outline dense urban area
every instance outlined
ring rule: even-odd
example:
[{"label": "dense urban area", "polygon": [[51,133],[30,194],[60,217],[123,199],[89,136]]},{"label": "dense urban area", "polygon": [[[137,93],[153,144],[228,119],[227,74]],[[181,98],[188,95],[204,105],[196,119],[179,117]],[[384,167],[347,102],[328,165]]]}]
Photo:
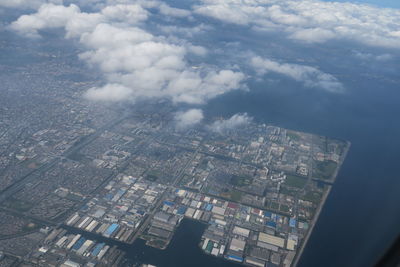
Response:
[{"label": "dense urban area", "polygon": [[[349,147],[348,142],[251,122],[241,127],[214,131],[204,124],[184,129],[177,129],[174,119],[175,106],[167,101],[137,103],[131,106],[94,104],[82,98],[82,91],[97,84],[96,74],[83,72],[81,67],[68,62],[70,54],[44,53],[35,55],[29,64],[1,65],[0,78],[3,89],[0,101],[0,233],[0,266],[98,266],[123,265],[126,252],[116,246],[114,241],[131,244],[139,238],[145,240],[147,245],[161,249],[166,249],[182,220],[194,220],[207,225],[198,246],[206,254],[251,266],[294,266],[299,258],[332,186]],[[1,43],[2,49],[7,49],[6,43]]]}]

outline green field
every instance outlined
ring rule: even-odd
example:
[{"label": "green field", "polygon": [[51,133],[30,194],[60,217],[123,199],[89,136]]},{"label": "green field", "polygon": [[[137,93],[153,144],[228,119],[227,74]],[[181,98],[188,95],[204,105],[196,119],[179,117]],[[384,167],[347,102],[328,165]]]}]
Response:
[{"label": "green field", "polygon": [[297,176],[291,175],[287,175],[286,180],[285,179],[284,185],[288,186],[289,187],[293,187],[301,189],[304,188],[305,185],[307,181],[307,179]]},{"label": "green field", "polygon": [[295,189],[284,186],[281,186],[280,191],[280,192],[278,193],[292,196],[296,196],[298,192],[298,189]]},{"label": "green field", "polygon": [[275,210],[279,210],[279,203],[271,201],[270,204],[270,208]]},{"label": "green field", "polygon": [[145,176],[145,179],[153,182],[157,180],[162,174],[160,171],[156,170],[151,170],[147,172]]},{"label": "green field", "polygon": [[253,177],[242,175],[233,175],[231,179],[230,180],[230,184],[236,186],[246,186],[251,184],[253,179],[251,178]]},{"label": "green field", "polygon": [[8,200],[5,204],[7,208],[13,209],[17,211],[24,212],[29,210],[33,207],[33,203],[26,202],[21,200],[12,198],[13,199]]},{"label": "green field", "polygon": [[330,160],[321,162],[317,161],[315,162],[315,166],[313,176],[317,178],[327,179],[331,179],[334,174],[336,169],[337,169],[338,165],[336,162]]},{"label": "green field", "polygon": [[242,197],[242,193],[236,190],[232,190],[232,191],[225,192],[221,192],[220,195],[221,197],[232,200],[233,201],[238,202],[240,201]]},{"label": "green field", "polygon": [[288,205],[281,204],[280,207],[280,209],[279,210],[283,212],[287,212],[285,213],[289,212],[289,208],[290,209]]},{"label": "green field", "polygon": [[232,191],[230,195],[230,199],[234,201],[238,202],[240,201],[242,197],[242,193],[238,191]]},{"label": "green field", "polygon": [[320,192],[316,192],[310,191],[306,193],[302,199],[315,203],[319,203],[321,201],[322,195]]},{"label": "green field", "polygon": [[29,223],[27,224],[22,227],[22,231],[27,232],[29,232],[39,228],[40,226],[34,223]]}]

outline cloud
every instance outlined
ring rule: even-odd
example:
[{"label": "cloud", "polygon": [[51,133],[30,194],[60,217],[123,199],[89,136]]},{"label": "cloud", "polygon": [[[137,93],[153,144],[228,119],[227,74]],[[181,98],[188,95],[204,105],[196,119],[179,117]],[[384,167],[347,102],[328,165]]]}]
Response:
[{"label": "cloud", "polygon": [[147,10],[146,10],[141,6],[137,4],[131,4],[127,5],[117,4],[118,5],[108,6],[103,9],[102,9],[101,13],[110,20],[115,21],[119,21],[130,24],[135,24],[141,21],[143,21],[147,20],[149,14]]},{"label": "cloud", "polygon": [[371,46],[391,48],[400,48],[400,9],[380,8],[368,5],[336,2],[325,2],[317,0],[304,0],[300,1],[290,0],[251,0],[247,1],[237,0],[201,0],[199,4],[193,7],[195,13],[217,19],[227,23],[246,25],[259,30],[284,32],[289,39],[310,43],[320,43],[335,39],[340,40],[350,40]]},{"label": "cloud", "polygon": [[358,51],[353,51],[355,57],[356,57],[362,60],[366,60],[371,61],[369,60],[384,61],[388,61],[393,59],[393,56],[390,54],[384,53],[386,54],[379,54],[377,55],[369,53],[365,53]]},{"label": "cloud", "polygon": [[108,84],[100,88],[98,88],[94,87],[89,89],[84,95],[87,99],[91,100],[107,102],[116,102],[126,100],[132,97],[132,95],[131,97],[132,91],[128,88],[119,84]]},{"label": "cloud", "polygon": [[99,24],[92,33],[86,34],[81,38],[81,42],[87,46],[89,50],[79,56],[91,64],[99,67],[107,76],[111,83],[120,83],[131,90],[132,99],[145,98],[157,98],[164,97],[169,98],[176,102],[181,102],[193,104],[203,104],[208,100],[229,91],[240,88],[245,77],[242,73],[229,70],[221,70],[217,71],[208,69],[197,71],[192,70],[185,61],[185,56],[192,49],[158,40],[151,34],[137,28],[123,29],[106,24]]},{"label": "cloud", "polygon": [[67,6],[51,4],[43,4],[36,13],[19,17],[17,21],[13,22],[10,26],[11,29],[23,35],[30,37],[39,37],[38,31],[47,28],[61,28],[65,27],[66,33],[66,37],[78,37],[85,33],[93,30],[99,23],[122,22],[130,25],[134,25],[148,18],[148,12],[139,5],[123,5],[107,6],[98,13],[89,13],[81,12],[80,8],[74,4]]},{"label": "cloud", "polygon": [[39,37],[38,31],[47,28],[58,28],[66,26],[70,19],[75,18],[77,14],[81,12],[78,6],[72,4],[68,7],[60,5],[56,5],[49,3],[51,4],[43,4],[39,9],[37,13],[30,15],[24,15],[18,18],[19,19],[11,24],[11,28],[21,34],[30,37]]},{"label": "cloud", "polygon": [[242,80],[246,77],[240,72],[236,72],[229,70],[221,70],[219,71],[211,71],[202,76],[199,73],[190,71],[185,71],[181,73],[173,80],[169,84],[166,89],[166,93],[170,94],[175,102],[181,102],[193,104],[202,104],[209,100],[232,90],[240,88]]},{"label": "cloud", "polygon": [[212,131],[219,133],[223,133],[229,130],[236,129],[236,128],[245,126],[252,122],[252,118],[247,115],[247,113],[241,114],[239,113],[234,115],[228,119],[221,119],[217,120],[207,127]]},{"label": "cloud", "polygon": [[199,56],[203,56],[207,55],[208,52],[207,49],[201,46],[188,45],[190,46],[187,47],[189,52],[195,55]]},{"label": "cloud", "polygon": [[187,17],[191,15],[191,12],[187,10],[171,7],[163,3],[162,3],[157,6],[159,10],[159,11],[162,15],[176,17]]},{"label": "cloud", "polygon": [[301,40],[308,43],[323,43],[329,40],[336,38],[336,34],[333,31],[325,29],[319,28],[313,28],[309,29],[299,29],[288,36],[292,39]]},{"label": "cloud", "polygon": [[[98,7],[103,7],[118,4],[135,4],[147,9],[157,9],[160,14],[163,15],[167,18],[175,17],[177,18],[181,18],[188,17],[191,15],[191,11],[189,10],[173,7],[170,6],[162,1],[154,0],[107,0],[105,4],[103,0],[90,0],[97,4]],[[80,2],[86,1],[88,0],[80,0]]]},{"label": "cloud", "polygon": [[[145,98],[167,98],[177,103],[202,104],[215,97],[230,91],[244,88],[242,83],[246,77],[242,72],[225,69],[219,69],[213,66],[202,67],[197,69],[191,68],[186,59],[188,53],[203,57],[208,52],[204,47],[193,45],[185,40],[156,36],[141,28],[141,23],[150,17],[146,7],[154,8],[154,4],[150,1],[143,4],[120,4],[105,6],[97,12],[91,13],[81,12],[78,6],[72,4],[68,6],[49,4],[42,5],[36,13],[22,16],[10,25],[10,29],[29,37],[40,37],[39,31],[48,28],[63,28],[66,32],[66,38],[77,38],[86,50],[78,56],[93,67],[102,71],[107,82],[104,86],[90,89],[85,96],[90,99],[105,101],[133,101]],[[164,8],[170,12],[174,12],[184,15],[180,10]]]},{"label": "cloud", "polygon": [[182,35],[186,37],[192,37],[196,34],[199,34],[204,33],[213,29],[210,25],[200,24],[193,27],[184,27],[172,25],[157,25],[160,30],[165,33],[170,34],[178,34]]},{"label": "cloud", "polygon": [[39,7],[43,4],[48,3],[61,4],[62,2],[62,0],[0,0],[0,7],[10,8],[27,9],[35,9]]},{"label": "cloud", "polygon": [[268,59],[256,56],[251,58],[250,64],[255,70],[258,74],[263,75],[266,73],[271,72],[277,73],[286,76],[295,80],[303,83],[306,87],[310,87],[314,88],[323,89],[330,92],[342,92],[344,89],[343,85],[333,76],[329,74],[323,72],[314,67],[302,65],[295,64],[281,63]]},{"label": "cloud", "polygon": [[183,112],[177,113],[175,116],[176,127],[179,129],[186,129],[195,125],[201,122],[204,118],[203,113],[201,109],[190,109],[190,110]]}]

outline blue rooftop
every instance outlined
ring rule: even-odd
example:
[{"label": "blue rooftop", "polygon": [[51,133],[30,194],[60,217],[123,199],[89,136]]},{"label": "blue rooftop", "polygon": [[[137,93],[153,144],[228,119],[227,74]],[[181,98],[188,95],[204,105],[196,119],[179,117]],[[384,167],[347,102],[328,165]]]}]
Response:
[{"label": "blue rooftop", "polygon": [[182,215],[185,213],[187,208],[184,206],[180,206],[177,211],[177,214]]},{"label": "blue rooftop", "polygon": [[104,233],[106,235],[111,235],[119,226],[118,224],[114,223],[111,225],[110,225]]},{"label": "blue rooftop", "polygon": [[105,245],[105,243],[100,243],[96,245],[92,251],[91,255],[93,256],[97,256],[101,250]]},{"label": "blue rooftop", "polygon": [[271,212],[267,211],[265,211],[264,214],[265,217],[267,217],[271,218],[272,214]]},{"label": "blue rooftop", "polygon": [[124,189],[119,189],[118,192],[118,194],[122,195],[127,191]]},{"label": "blue rooftop", "polygon": [[138,210],[136,213],[140,215],[144,215],[145,213],[146,212],[142,210]]},{"label": "blue rooftop", "polygon": [[227,255],[228,258],[236,260],[241,262],[244,260],[242,259],[244,258],[233,255]]},{"label": "blue rooftop", "polygon": [[290,218],[289,222],[289,226],[292,227],[296,227],[296,220],[294,218]]},{"label": "blue rooftop", "polygon": [[164,201],[164,205],[171,206],[171,207],[174,206],[175,203],[170,201]]},{"label": "blue rooftop", "polygon": [[82,237],[73,245],[72,250],[78,250],[83,244],[86,240],[84,237]]}]

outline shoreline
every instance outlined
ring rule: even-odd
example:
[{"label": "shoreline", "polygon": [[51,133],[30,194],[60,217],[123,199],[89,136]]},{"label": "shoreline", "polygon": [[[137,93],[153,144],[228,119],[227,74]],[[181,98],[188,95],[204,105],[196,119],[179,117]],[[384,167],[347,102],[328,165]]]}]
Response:
[{"label": "shoreline", "polygon": [[351,142],[347,141],[346,143],[347,143],[346,149],[341,157],[340,162],[335,172],[334,176],[332,180],[332,184],[328,184],[329,188],[328,189],[323,196],[322,200],[316,212],[306,235],[299,250],[290,266],[292,267],[296,267],[297,266],[307,244],[309,240],[315,226],[318,221],[321,212],[329,195],[334,184],[336,180],[338,174],[350,149],[351,145]]}]

